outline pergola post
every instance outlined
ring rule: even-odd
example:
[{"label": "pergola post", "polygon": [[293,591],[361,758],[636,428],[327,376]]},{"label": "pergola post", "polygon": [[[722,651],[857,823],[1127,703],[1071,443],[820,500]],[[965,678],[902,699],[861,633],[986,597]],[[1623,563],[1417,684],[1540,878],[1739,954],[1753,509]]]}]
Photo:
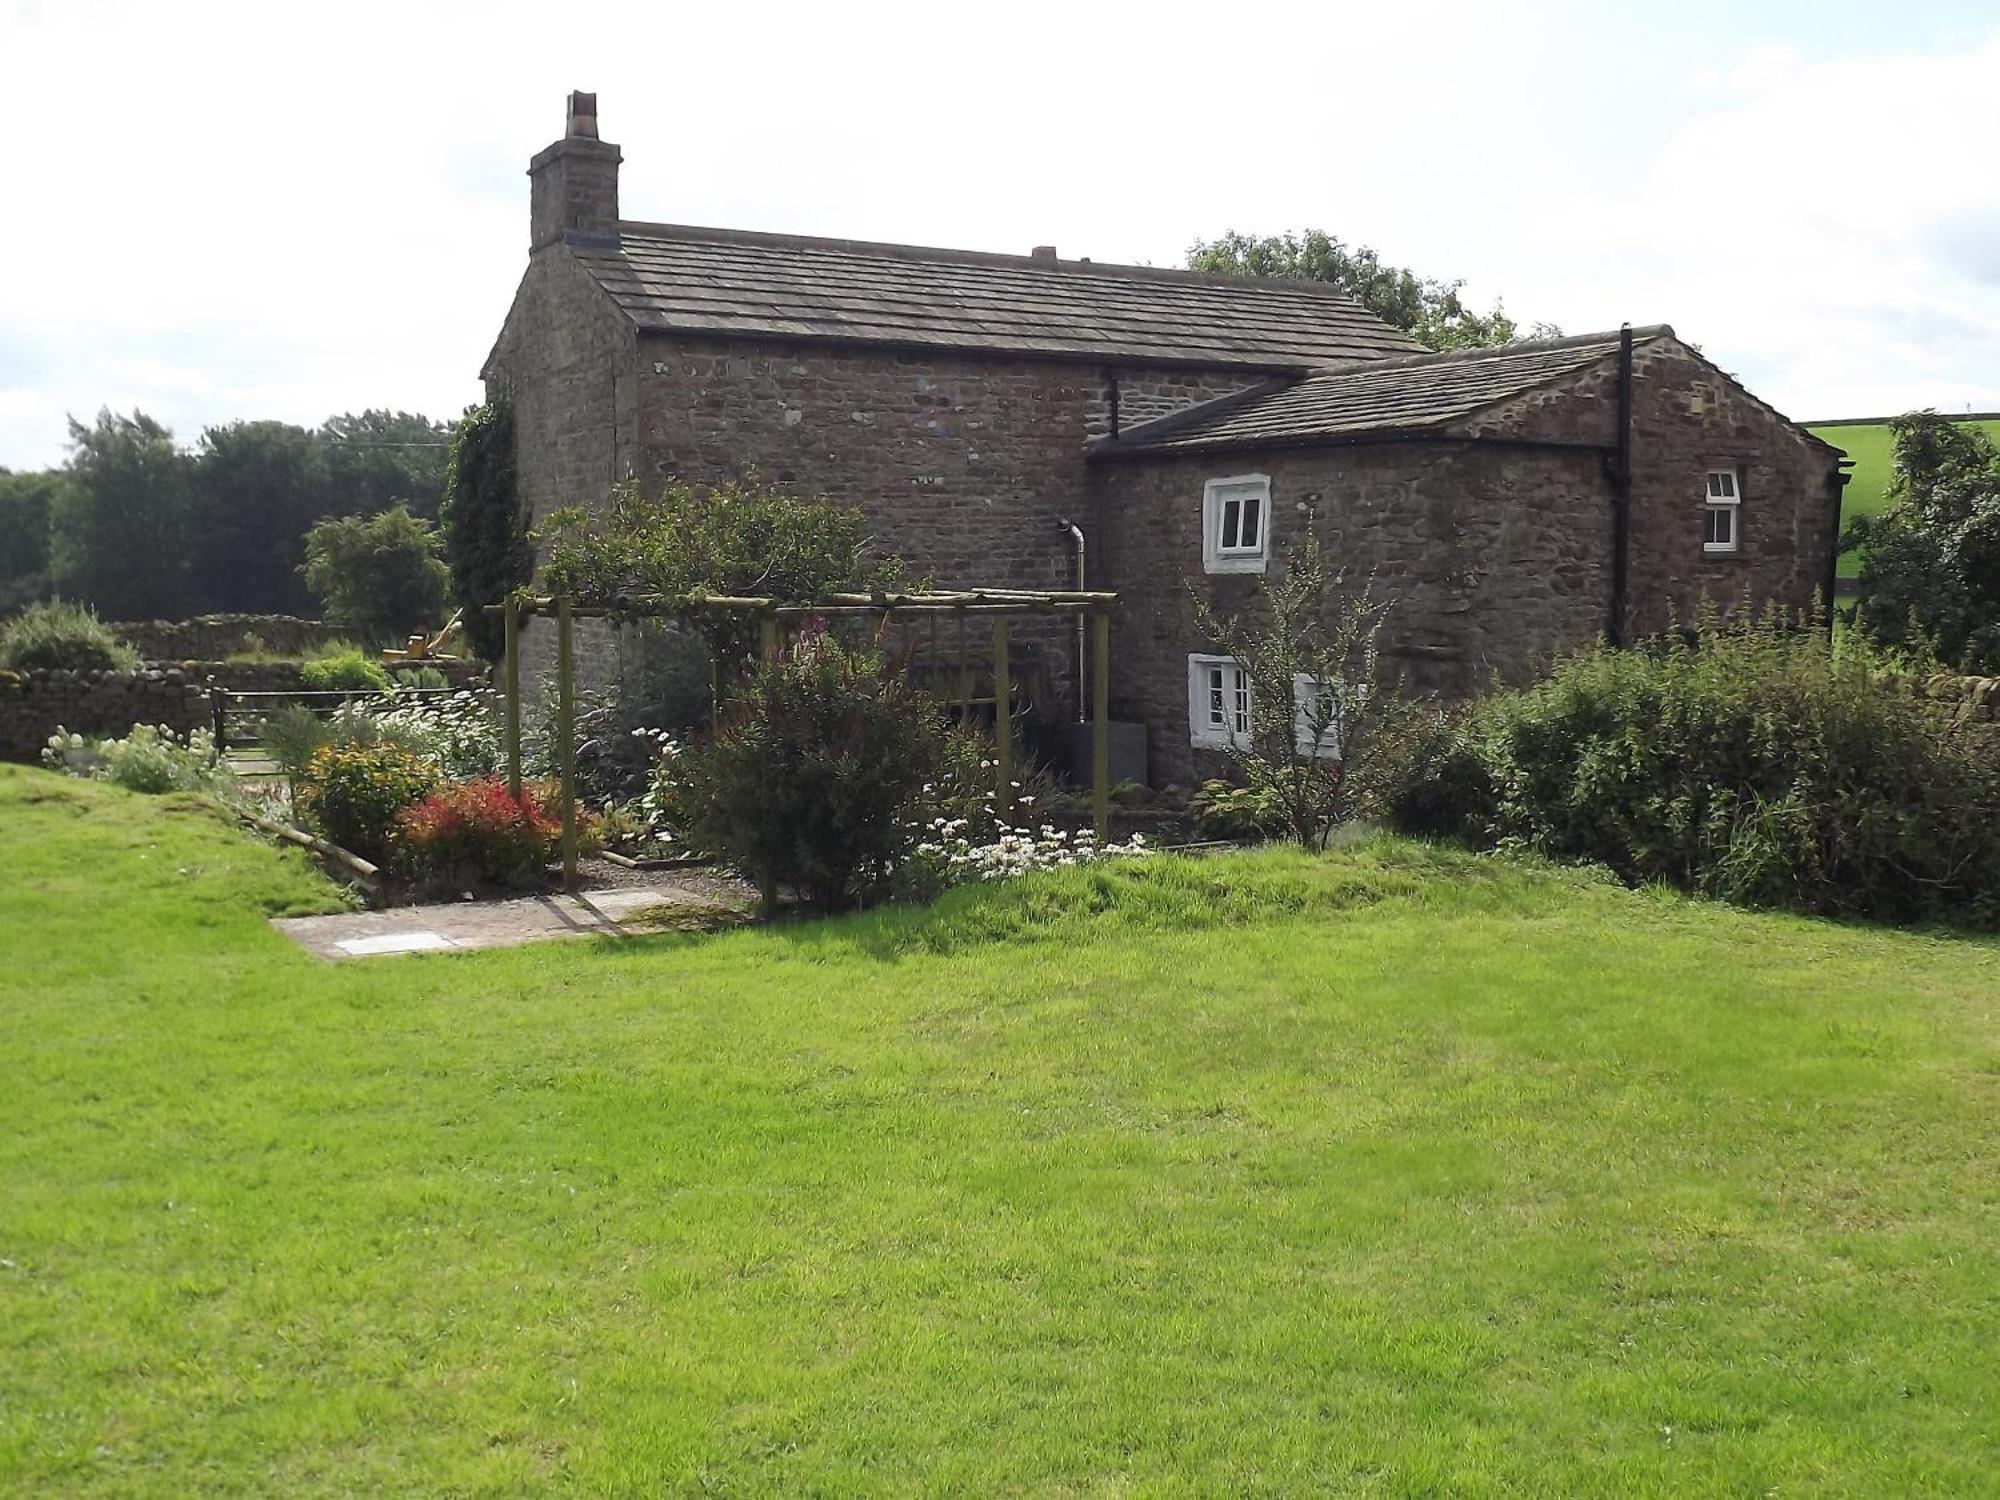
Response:
[{"label": "pergola post", "polygon": [[563,880],[565,890],[573,892],[577,886],[576,757],[573,641],[573,625],[570,600],[565,596],[557,599],[558,645],[558,683],[557,732],[559,747]]},{"label": "pergola post", "polygon": [[1108,666],[1109,615],[1099,610],[1092,615],[1092,684],[1093,827],[1098,848],[1102,848],[1109,840],[1109,674]]},{"label": "pergola post", "polygon": [[782,641],[779,621],[775,614],[765,613],[759,615],[760,654],[765,661],[775,660],[780,653]]},{"label": "pergola post", "polygon": [[519,635],[520,631],[520,612],[516,601],[510,597],[504,607],[505,742],[508,783],[511,797],[518,804],[522,795],[520,673]]},{"label": "pergola post", "polygon": [[994,732],[997,772],[997,813],[1003,818],[1011,817],[1013,809],[1012,774],[1011,673],[1009,659],[1009,619],[1003,615],[995,618],[993,637],[994,671]]}]

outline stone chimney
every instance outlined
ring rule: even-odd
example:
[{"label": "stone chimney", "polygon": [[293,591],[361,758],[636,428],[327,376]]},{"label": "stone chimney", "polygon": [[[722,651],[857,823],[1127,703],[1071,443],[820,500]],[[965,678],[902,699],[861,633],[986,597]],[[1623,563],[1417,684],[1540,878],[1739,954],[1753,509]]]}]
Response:
[{"label": "stone chimney", "polygon": [[623,155],[618,147],[598,139],[595,93],[572,92],[569,96],[565,136],[533,157],[528,170],[531,181],[531,251],[561,239],[567,230],[597,227],[612,235],[611,224],[618,219],[618,171]]}]

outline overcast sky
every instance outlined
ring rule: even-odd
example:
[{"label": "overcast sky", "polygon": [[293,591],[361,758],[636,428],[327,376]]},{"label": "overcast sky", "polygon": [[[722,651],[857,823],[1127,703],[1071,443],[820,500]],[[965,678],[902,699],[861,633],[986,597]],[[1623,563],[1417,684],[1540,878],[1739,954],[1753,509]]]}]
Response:
[{"label": "overcast sky", "polygon": [[526,260],[528,157],[560,133],[567,90],[597,90],[604,137],[623,146],[626,217],[1021,252],[1050,242],[1068,257],[1178,265],[1197,236],[1319,226],[1431,275],[1464,277],[1475,300],[1576,332],[1664,320],[1788,414],[1803,418],[2000,406],[2000,7],[1993,4],[1685,3],[1669,6],[1464,3],[1146,6],[623,5],[126,4],[1,2],[0,465],[59,463],[69,414],[142,407],[192,444],[205,424],[261,416],[313,424],[338,411],[388,405],[450,418],[479,395],[476,375]]}]

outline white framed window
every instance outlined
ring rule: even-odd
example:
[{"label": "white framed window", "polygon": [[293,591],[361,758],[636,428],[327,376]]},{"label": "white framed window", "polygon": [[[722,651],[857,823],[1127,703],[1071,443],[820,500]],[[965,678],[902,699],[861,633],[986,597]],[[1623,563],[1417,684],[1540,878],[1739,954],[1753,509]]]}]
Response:
[{"label": "white framed window", "polygon": [[1269,554],[1270,480],[1266,475],[1250,474],[1208,480],[1204,486],[1203,509],[1204,564],[1208,573],[1264,572]]},{"label": "white framed window", "polygon": [[1704,534],[1704,551],[1708,553],[1730,553],[1738,550],[1739,531],[1740,493],[1737,471],[1733,468],[1709,470],[1706,475]]},{"label": "white framed window", "polygon": [[[1294,677],[1294,728],[1296,754],[1338,761],[1345,715],[1350,706],[1358,706],[1359,694],[1366,690],[1343,683],[1322,682],[1302,672]],[[1332,710],[1322,716],[1320,709],[1322,686],[1333,694]]]},{"label": "white framed window", "polygon": [[1207,655],[1188,656],[1190,743],[1197,748],[1225,748],[1248,739],[1251,729],[1251,684],[1248,676],[1233,657]]}]

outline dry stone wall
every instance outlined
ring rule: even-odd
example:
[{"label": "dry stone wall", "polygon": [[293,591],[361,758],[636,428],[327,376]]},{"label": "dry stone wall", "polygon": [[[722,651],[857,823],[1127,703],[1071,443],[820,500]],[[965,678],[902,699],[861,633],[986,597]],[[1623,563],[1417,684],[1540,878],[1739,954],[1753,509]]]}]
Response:
[{"label": "dry stone wall", "polygon": [[177,669],[147,669],[135,672],[110,672],[40,669],[24,672],[0,671],[0,760],[37,763],[50,736],[60,728],[93,736],[122,737],[136,724],[160,725],[184,735],[211,722],[207,689],[201,680]]}]

